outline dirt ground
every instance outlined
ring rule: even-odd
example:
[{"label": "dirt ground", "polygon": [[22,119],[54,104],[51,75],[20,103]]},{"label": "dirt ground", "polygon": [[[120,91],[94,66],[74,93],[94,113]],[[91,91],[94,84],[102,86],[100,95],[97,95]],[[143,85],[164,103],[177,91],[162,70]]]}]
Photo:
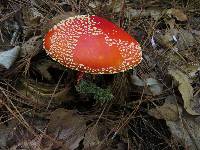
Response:
[{"label": "dirt ground", "polygon": [[[76,0],[0,0],[0,150],[15,150],[19,149],[28,150],[172,150],[200,150],[200,144],[200,29],[200,1],[194,0]],[[80,72],[63,66],[49,56],[44,49],[43,42],[44,37],[50,29],[61,21],[77,15],[95,15],[106,19],[123,29],[139,42],[142,50],[142,60],[140,64],[133,68],[123,72],[112,74],[94,74],[86,73],[80,78]]]}]

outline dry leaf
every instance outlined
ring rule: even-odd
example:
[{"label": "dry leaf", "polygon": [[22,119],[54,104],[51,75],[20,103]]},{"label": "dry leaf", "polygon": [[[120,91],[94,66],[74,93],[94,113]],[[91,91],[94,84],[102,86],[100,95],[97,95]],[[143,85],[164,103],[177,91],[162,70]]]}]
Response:
[{"label": "dry leaf", "polygon": [[14,137],[13,133],[15,130],[14,128],[16,127],[16,123],[17,123],[14,119],[12,122],[11,120],[8,124],[7,122],[7,125],[1,124],[0,127],[0,145],[1,149],[7,149],[6,147],[8,146],[8,142],[11,141],[13,141]]},{"label": "dry leaf", "polygon": [[84,138],[84,136],[86,129],[86,124],[84,120],[79,115],[75,113],[75,111],[63,109],[64,108],[59,108],[52,113],[50,117],[50,122],[49,122],[47,130],[47,134],[53,135],[57,137],[58,140],[64,141],[64,145],[70,150],[73,150],[79,146],[80,140],[81,142]]},{"label": "dry leaf", "polygon": [[196,150],[200,149],[200,125],[198,121],[197,123],[193,117],[185,116],[182,119],[174,122],[172,121],[167,121],[167,124],[169,127],[173,136],[175,137],[184,144],[185,144],[188,150]]},{"label": "dry leaf", "polygon": [[18,56],[19,53],[21,49],[19,46],[15,46],[15,47],[6,51],[0,52],[0,65],[1,65],[7,69],[9,69],[13,64]]},{"label": "dry leaf", "polygon": [[[33,136],[33,134],[25,128],[15,119],[8,121],[6,126],[4,125],[0,126],[0,145],[1,149],[6,150],[6,149],[13,150],[23,149],[24,150],[32,149],[36,150],[40,150],[40,148],[41,140],[44,135],[43,133],[38,132],[37,136]],[[34,128],[41,130],[40,131],[44,131],[47,123],[47,120],[42,120],[41,118],[37,117],[32,118],[26,117],[25,116],[25,120],[29,122],[28,123],[30,126],[30,130],[34,125]],[[5,142],[4,140],[5,138]]]},{"label": "dry leaf", "polygon": [[[108,141],[113,140],[109,139],[106,141],[104,140],[108,138],[107,136],[109,133],[110,132],[108,128],[103,124],[99,122],[97,125],[93,126],[88,128],[87,132],[85,133],[85,137],[83,142],[84,148],[84,150],[109,150],[113,149],[111,148],[113,143],[112,142],[108,142]],[[124,146],[126,146],[126,143],[125,145],[122,139],[120,142],[116,144],[117,143],[113,144],[116,146],[115,149],[115,150],[119,150]],[[124,148],[124,150],[126,149],[128,148]],[[123,150],[122,148],[121,150]]]},{"label": "dry leaf", "polygon": [[148,87],[151,93],[155,96],[156,95],[160,95],[162,92],[163,88],[162,84],[157,81],[157,80],[153,78],[150,78],[146,79],[146,84]]},{"label": "dry leaf", "polygon": [[171,96],[168,96],[165,101],[165,102],[162,106],[158,106],[155,108],[149,110],[148,113],[150,115],[158,119],[165,119],[167,121],[175,121],[179,119],[179,113],[183,112],[182,111],[180,107],[178,107],[177,103],[176,105],[175,97]]},{"label": "dry leaf", "polygon": [[187,21],[188,20],[187,15],[185,15],[183,11],[179,9],[175,9],[174,8],[167,10],[167,14],[174,17],[179,21]]},{"label": "dry leaf", "polygon": [[148,89],[149,90],[144,92],[147,94],[150,94],[155,96],[156,95],[160,95],[162,92],[163,88],[162,84],[157,81],[156,79],[152,78],[148,78],[144,80],[140,79],[137,75],[132,75],[131,78],[133,80],[131,80],[134,85],[142,87],[146,85],[147,85]]},{"label": "dry leaf", "polygon": [[38,26],[39,22],[40,24],[40,19],[45,17],[40,13],[36,7],[23,7],[22,11],[23,15],[24,22],[26,26],[27,25],[30,29],[31,28]]},{"label": "dry leaf", "polygon": [[170,71],[169,69],[169,73],[174,79],[174,80],[178,82],[178,88],[180,93],[181,93],[183,101],[184,101],[184,107],[187,112],[192,115],[200,115],[200,114],[196,112],[192,109],[193,107],[193,99],[194,101],[193,94],[193,88],[190,83],[188,78],[185,74],[178,70],[175,70],[171,69]]},{"label": "dry leaf", "polygon": [[185,64],[186,65],[182,65],[181,68],[183,70],[188,74],[190,78],[197,76],[197,72],[200,71],[200,63],[199,65]]},{"label": "dry leaf", "polygon": [[33,35],[33,30],[35,31],[40,30],[41,24],[42,21],[41,21],[44,17],[40,8],[39,10],[38,7],[34,7],[34,5],[38,5],[33,2],[36,0],[31,0],[30,3],[32,3],[28,6],[30,7],[23,6],[21,10],[23,19],[23,23],[20,24],[23,24],[24,28],[23,29],[23,33],[25,37],[30,37],[28,36]]},{"label": "dry leaf", "polygon": [[96,147],[100,142],[99,138],[98,137],[99,128],[96,126],[97,127],[92,127],[88,128],[88,129],[85,135],[84,141],[83,145],[84,143],[84,148],[88,149],[92,147]]},{"label": "dry leaf", "polygon": [[148,111],[148,114],[158,119],[165,119],[167,124],[169,127],[173,136],[188,147],[188,149],[194,150],[200,148],[200,126],[198,121],[194,119],[197,117],[189,117],[186,113],[184,116],[181,108],[175,101],[175,97],[171,96],[168,96],[166,99],[164,104]]},{"label": "dry leaf", "polygon": [[20,56],[23,57],[28,56],[26,55],[31,56],[32,56],[32,57],[39,53],[39,47],[41,44],[42,40],[40,40],[41,36],[35,36],[31,38],[22,45],[22,49],[20,53]]},{"label": "dry leaf", "polygon": [[180,29],[178,30],[174,29],[170,32],[172,32],[177,35],[175,36],[178,37],[177,47],[181,50],[188,49],[188,47],[193,46],[197,44],[198,44],[199,40],[198,42],[199,36],[197,36],[195,37],[191,32],[187,30]]},{"label": "dry leaf", "polygon": [[199,36],[196,35],[196,37],[190,32],[186,30],[180,29],[171,28],[171,29],[165,31],[165,33],[160,32],[159,30],[156,32],[154,37],[156,42],[163,47],[165,47],[171,49],[174,47],[175,47],[182,51],[188,49],[188,47],[193,46],[198,43]]},{"label": "dry leaf", "polygon": [[131,80],[134,85],[139,86],[145,86],[145,82],[136,75],[132,75],[131,78],[133,80]]}]

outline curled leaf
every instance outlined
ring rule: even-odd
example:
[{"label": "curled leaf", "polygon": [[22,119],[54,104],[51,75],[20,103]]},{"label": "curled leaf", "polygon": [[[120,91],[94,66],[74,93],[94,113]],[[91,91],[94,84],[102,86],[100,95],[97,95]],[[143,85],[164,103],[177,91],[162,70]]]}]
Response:
[{"label": "curled leaf", "polygon": [[167,121],[175,121],[179,119],[179,111],[182,111],[180,107],[178,107],[177,103],[176,105],[175,97],[171,96],[168,96],[165,101],[165,102],[162,106],[158,106],[155,108],[149,110],[148,113],[150,115],[158,119],[163,119]]},{"label": "curled leaf", "polygon": [[179,140],[179,141],[185,145],[186,145],[187,149],[193,150],[197,150],[200,149],[200,129],[199,122],[196,121],[193,117],[185,116],[180,120],[175,121],[167,121],[167,124],[170,129],[173,136],[174,137]]},{"label": "curled leaf", "polygon": [[185,15],[185,14],[181,9],[177,9],[171,8],[173,9],[169,9],[167,12],[167,14],[173,16],[174,17],[179,21],[187,21],[188,17],[187,19],[187,15]]},{"label": "curled leaf", "polygon": [[147,80],[146,78],[146,83],[149,88],[150,92],[154,95],[160,95],[162,92],[163,88],[162,84],[158,82],[159,81],[153,78],[148,78]]},{"label": "curled leaf", "polygon": [[15,46],[15,47],[6,51],[0,52],[0,65],[1,65],[7,69],[9,69],[13,64],[18,56],[19,52],[20,52],[20,48],[19,46]]},{"label": "curled leaf", "polygon": [[196,112],[192,109],[193,107],[193,88],[190,83],[188,78],[185,74],[178,70],[171,69],[170,71],[169,69],[169,73],[174,79],[174,80],[178,82],[178,89],[182,96],[182,98],[184,102],[184,107],[187,112],[192,115],[200,115],[200,114]]}]

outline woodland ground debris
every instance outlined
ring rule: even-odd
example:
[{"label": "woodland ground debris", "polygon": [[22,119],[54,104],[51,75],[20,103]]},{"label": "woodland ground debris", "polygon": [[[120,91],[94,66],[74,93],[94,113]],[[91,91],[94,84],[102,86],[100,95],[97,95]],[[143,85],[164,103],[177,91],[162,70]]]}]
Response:
[{"label": "woodland ground debris", "polygon": [[[0,7],[0,122],[0,149],[54,149],[85,150],[89,149],[100,150],[126,150],[177,149],[200,149],[199,132],[200,94],[200,21],[199,0],[188,1],[172,0],[105,0],[31,0],[27,1],[21,0],[0,0]],[[140,43],[143,54],[143,60],[135,69],[112,75],[97,75],[85,74],[81,82],[77,83],[77,72],[64,67],[60,65],[47,56],[42,46],[44,36],[51,27],[72,14],[95,15],[105,18],[122,28],[132,36]]]}]

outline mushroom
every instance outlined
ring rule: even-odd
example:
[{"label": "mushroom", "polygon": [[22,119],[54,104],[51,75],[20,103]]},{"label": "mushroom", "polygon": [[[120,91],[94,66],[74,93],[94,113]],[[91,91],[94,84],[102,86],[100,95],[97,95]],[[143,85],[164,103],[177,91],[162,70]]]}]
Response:
[{"label": "mushroom", "polygon": [[61,64],[69,68],[83,72],[94,74],[112,74],[125,71],[130,69],[136,66],[140,63],[142,59],[142,55],[141,48],[137,41],[133,38],[126,32],[111,22],[103,18],[93,15],[77,15],[79,16],[70,17],[67,19],[62,21],[51,29],[48,32],[45,36],[43,42],[43,46],[47,53],[49,55],[55,60]]}]

